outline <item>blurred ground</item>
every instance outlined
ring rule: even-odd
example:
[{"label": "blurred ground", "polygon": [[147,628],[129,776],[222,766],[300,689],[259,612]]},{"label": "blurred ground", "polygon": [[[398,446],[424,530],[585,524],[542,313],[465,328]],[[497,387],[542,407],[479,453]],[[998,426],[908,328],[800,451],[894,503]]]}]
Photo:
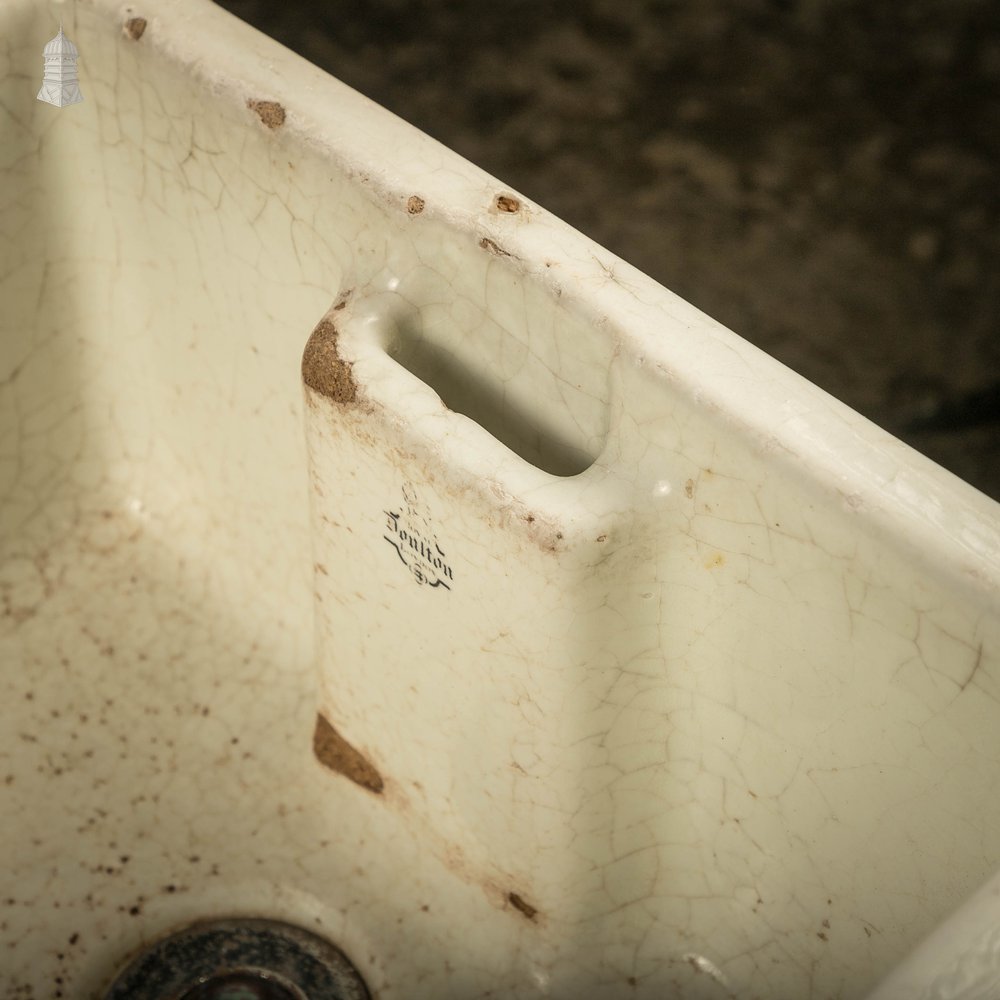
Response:
[{"label": "blurred ground", "polygon": [[994,0],[649,0],[344,0],[340,2],[221,0],[228,9],[524,193],[769,353],[994,497],[1000,499],[1000,7]]}]

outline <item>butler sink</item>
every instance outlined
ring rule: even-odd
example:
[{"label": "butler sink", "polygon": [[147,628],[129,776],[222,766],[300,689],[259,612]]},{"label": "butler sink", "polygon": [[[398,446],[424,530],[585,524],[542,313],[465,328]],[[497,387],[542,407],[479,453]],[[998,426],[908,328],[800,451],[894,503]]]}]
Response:
[{"label": "butler sink", "polygon": [[[7,2],[0,9],[0,764],[4,868],[0,908],[0,998],[333,997],[332,987],[302,985],[280,960],[222,948],[221,924],[256,938],[282,926],[303,935],[309,965],[330,946],[357,978],[345,994],[393,1000],[501,998],[846,1000],[868,995],[928,934],[932,957],[895,982],[928,984],[977,935],[948,916],[1000,866],[1000,507],[522,197],[206,0]],[[61,107],[37,99],[45,47],[61,23],[77,51],[81,101]],[[997,894],[976,897],[981,926],[997,925]]]}]

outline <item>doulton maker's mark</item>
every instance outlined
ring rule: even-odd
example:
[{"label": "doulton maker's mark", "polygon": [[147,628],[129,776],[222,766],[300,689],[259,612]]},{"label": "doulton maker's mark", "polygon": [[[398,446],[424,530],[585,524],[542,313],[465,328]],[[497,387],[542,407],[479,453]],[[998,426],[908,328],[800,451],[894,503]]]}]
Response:
[{"label": "doulton maker's mark", "polygon": [[451,590],[448,581],[453,581],[453,572],[443,551],[438,544],[430,522],[426,507],[419,501],[416,491],[411,483],[406,482],[402,490],[404,502],[401,509],[396,511],[386,511],[386,534],[382,537],[394,547],[401,561],[410,571],[418,583],[436,587],[441,586]]}]

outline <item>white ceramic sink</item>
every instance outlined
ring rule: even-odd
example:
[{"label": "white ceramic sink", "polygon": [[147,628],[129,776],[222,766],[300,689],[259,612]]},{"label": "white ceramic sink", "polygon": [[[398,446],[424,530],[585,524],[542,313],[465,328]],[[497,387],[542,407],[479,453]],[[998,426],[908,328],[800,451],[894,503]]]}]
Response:
[{"label": "white ceramic sink", "polygon": [[[1000,507],[489,176],[205,0],[6,2],[0,13],[0,789],[5,867],[0,903],[0,998],[98,998],[131,955],[196,920],[262,916],[308,928],[340,946],[381,1000],[501,998],[862,998],[1000,864]],[[61,21],[78,50],[82,102],[62,108],[37,101],[43,49]]]}]

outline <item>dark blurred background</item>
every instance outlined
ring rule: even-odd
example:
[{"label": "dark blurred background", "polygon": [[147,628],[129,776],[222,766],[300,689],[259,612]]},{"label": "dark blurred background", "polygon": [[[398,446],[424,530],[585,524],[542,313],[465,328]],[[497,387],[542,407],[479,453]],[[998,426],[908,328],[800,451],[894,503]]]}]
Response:
[{"label": "dark blurred background", "polygon": [[1000,86],[1000,5],[994,0],[478,0],[339,0],[220,0],[234,13],[519,190],[746,338],[985,492],[1000,500]]}]

